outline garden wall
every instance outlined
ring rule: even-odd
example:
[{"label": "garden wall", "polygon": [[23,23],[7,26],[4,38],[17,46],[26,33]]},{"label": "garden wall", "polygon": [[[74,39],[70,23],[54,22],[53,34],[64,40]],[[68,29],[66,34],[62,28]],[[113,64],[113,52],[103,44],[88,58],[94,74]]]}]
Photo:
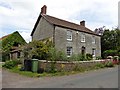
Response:
[{"label": "garden wall", "polygon": [[58,61],[53,65],[53,62],[44,60],[39,60],[39,68],[41,68],[45,70],[45,71],[49,71],[50,70],[52,66],[55,67],[56,70],[59,71],[69,71],[78,70],[79,68],[79,70],[92,68],[93,66],[93,69],[96,64],[101,62],[102,61],[104,60],[100,60],[88,61],[76,61],[72,62],[62,61]]}]

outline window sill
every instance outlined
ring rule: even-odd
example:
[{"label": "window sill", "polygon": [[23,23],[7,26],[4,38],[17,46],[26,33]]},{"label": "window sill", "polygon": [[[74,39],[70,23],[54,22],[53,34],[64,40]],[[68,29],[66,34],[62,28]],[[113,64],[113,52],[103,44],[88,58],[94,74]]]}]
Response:
[{"label": "window sill", "polygon": [[85,41],[80,41],[83,43],[85,43]]},{"label": "window sill", "polygon": [[72,42],[72,40],[70,39],[68,39],[66,40]]}]

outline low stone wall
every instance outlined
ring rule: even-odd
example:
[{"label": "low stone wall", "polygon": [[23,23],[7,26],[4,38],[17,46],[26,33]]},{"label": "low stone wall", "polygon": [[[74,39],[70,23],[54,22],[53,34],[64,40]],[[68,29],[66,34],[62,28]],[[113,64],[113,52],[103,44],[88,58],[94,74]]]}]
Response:
[{"label": "low stone wall", "polygon": [[[72,71],[77,69],[81,69],[88,68],[88,69],[95,66],[96,64],[102,62],[100,61],[105,61],[103,60],[95,60],[93,61],[76,61],[72,62],[62,61],[57,61],[55,64],[55,69],[58,71]],[[51,68],[51,61],[41,60],[39,60],[39,68],[41,68],[45,70],[45,71],[49,71]]]}]

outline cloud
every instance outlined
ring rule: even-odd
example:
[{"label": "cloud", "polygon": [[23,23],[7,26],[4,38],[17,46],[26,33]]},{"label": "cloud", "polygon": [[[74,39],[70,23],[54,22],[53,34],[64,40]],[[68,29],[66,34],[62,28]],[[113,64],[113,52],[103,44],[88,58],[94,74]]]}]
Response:
[{"label": "cloud", "polygon": [[25,39],[27,43],[31,41],[31,37],[30,34],[31,32],[26,31],[28,32],[18,30],[23,38],[25,38]]},{"label": "cloud", "polygon": [[11,33],[17,30],[18,30],[23,37],[29,42],[30,40],[30,33],[31,33],[35,23],[40,13],[41,8],[43,5],[47,5],[47,14],[53,16],[70,21],[74,22],[79,24],[80,21],[84,19],[86,22],[86,26],[93,30],[104,25],[109,28],[116,26],[118,21],[117,17],[118,13],[118,1],[120,0],[73,0],[34,0],[3,0],[5,1],[0,1],[0,30],[5,33],[2,36],[6,34]]}]

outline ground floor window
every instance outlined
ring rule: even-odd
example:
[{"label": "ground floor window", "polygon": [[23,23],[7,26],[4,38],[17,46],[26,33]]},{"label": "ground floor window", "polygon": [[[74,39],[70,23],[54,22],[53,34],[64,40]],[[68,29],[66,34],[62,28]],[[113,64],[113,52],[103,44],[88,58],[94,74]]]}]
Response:
[{"label": "ground floor window", "polygon": [[92,50],[92,52],[93,58],[95,55],[95,51],[96,51],[94,47]]},{"label": "ground floor window", "polygon": [[69,58],[72,54],[72,47],[67,47],[67,55]]}]

